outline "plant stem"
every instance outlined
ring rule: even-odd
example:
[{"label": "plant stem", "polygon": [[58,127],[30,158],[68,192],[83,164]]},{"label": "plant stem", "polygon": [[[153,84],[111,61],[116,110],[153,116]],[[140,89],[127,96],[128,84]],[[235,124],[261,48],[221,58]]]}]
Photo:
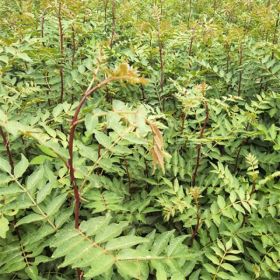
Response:
[{"label": "plant stem", "polygon": [[[196,166],[195,167],[192,177],[192,186],[195,186],[196,182],[196,180],[198,169],[200,164],[201,154],[201,150],[202,144],[198,144],[196,148],[197,148]],[[205,130],[209,120],[209,110],[207,101],[204,102],[205,114],[206,114],[205,117],[203,125],[200,131],[199,138],[200,139],[203,137]]]},{"label": "plant stem", "polygon": [[189,7],[188,22],[188,28],[190,26],[190,22],[192,10],[192,0],[189,0]]},{"label": "plant stem", "polygon": [[57,15],[58,21],[59,36],[60,52],[61,60],[63,60],[59,63],[62,63],[59,70],[60,74],[60,103],[63,103],[64,95],[64,66],[63,68],[64,60],[64,36],[62,22],[62,17],[61,13],[62,9],[62,0],[60,0],[58,6],[58,17]]},{"label": "plant stem", "polygon": [[[72,119],[71,124],[69,135],[68,149],[69,157],[68,162],[68,166],[70,174],[70,182],[73,188],[74,194],[75,203],[74,212],[75,228],[78,229],[79,227],[80,204],[80,196],[78,187],[75,176],[75,170],[73,160],[73,146],[76,126],[77,126],[79,119],[78,120],[79,114],[81,109],[85,103],[88,97],[100,88],[105,85],[112,81],[111,77],[101,82],[96,86],[92,88],[92,85],[94,81],[95,77],[94,77],[91,82],[88,88],[83,95],[80,101]],[[83,278],[83,273],[78,267],[77,269],[77,276],[79,280]]]},{"label": "plant stem", "polygon": [[213,276],[213,280],[216,280],[217,276],[218,273],[220,269],[222,264],[223,264],[225,256],[227,255],[227,251],[225,251],[218,266],[216,270],[216,274]]},{"label": "plant stem", "polygon": [[[44,37],[44,29],[45,15],[45,11],[43,11],[41,18],[41,38],[43,41]],[[44,42],[42,42],[42,45],[45,46]]]},{"label": "plant stem", "polygon": [[198,233],[198,231],[200,224],[200,206],[198,200],[196,202],[196,225],[191,237],[191,247],[192,245],[194,240]]},{"label": "plant stem", "polygon": [[116,5],[115,0],[112,0],[112,29],[111,34],[110,47],[112,50],[115,35],[116,21]]},{"label": "plant stem", "polygon": [[[159,51],[160,69],[160,89],[161,97],[163,96],[164,84],[164,47],[163,42],[161,36],[161,25],[162,7],[162,3],[160,0],[161,8],[160,10],[161,12],[160,16],[158,16],[157,21],[157,28],[158,46]],[[164,101],[163,103],[163,110],[164,108]]]},{"label": "plant stem", "polygon": [[[70,174],[70,181],[74,191],[75,203],[75,228],[79,228],[79,214],[80,198],[75,176],[75,171],[73,163],[73,147],[75,132],[76,127],[78,123],[79,119],[78,119],[80,111],[89,96],[103,86],[107,84],[113,80],[109,78],[100,83],[96,86],[92,88],[91,87],[91,86],[87,89],[80,101],[72,119],[71,124],[69,135],[68,150],[69,155],[68,166]],[[91,85],[93,82],[92,80]]]},{"label": "plant stem", "polygon": [[11,169],[11,173],[13,176],[14,172],[14,165],[13,158],[10,148],[10,144],[6,134],[3,130],[1,126],[0,128],[0,134],[2,138],[4,146],[5,146],[6,152],[9,162]]},{"label": "plant stem", "polygon": [[102,87],[108,84],[113,81],[122,80],[129,78],[129,76],[123,76],[111,77],[107,78],[98,84],[94,87],[92,87],[93,83],[95,79],[95,75],[90,83],[90,84],[87,89],[84,93],[74,113],[74,115],[72,119],[69,133],[68,148],[69,159],[68,160],[68,166],[70,174],[70,182],[72,186],[74,191],[75,203],[75,228],[79,228],[79,213],[80,201],[80,197],[76,180],[75,175],[75,170],[73,160],[73,149],[74,139],[76,127],[78,125],[79,121],[79,114],[83,106],[88,98],[95,92]]},{"label": "plant stem", "polygon": [[238,90],[238,96],[240,96],[241,92],[242,76],[243,72],[241,68],[243,61],[243,46],[241,42],[239,50],[239,69],[240,67],[239,71],[240,69],[239,75]]},{"label": "plant stem", "polygon": [[109,0],[104,0],[104,30],[106,33],[107,29],[107,12]]}]

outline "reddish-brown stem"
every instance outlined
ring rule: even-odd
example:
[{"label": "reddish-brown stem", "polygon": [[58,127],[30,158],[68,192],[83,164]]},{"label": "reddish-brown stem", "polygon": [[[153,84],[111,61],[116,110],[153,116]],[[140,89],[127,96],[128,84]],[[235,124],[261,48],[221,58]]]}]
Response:
[{"label": "reddish-brown stem", "polygon": [[192,245],[194,240],[198,233],[199,228],[200,224],[200,206],[198,201],[196,201],[196,212],[197,210],[196,217],[196,224],[195,228],[192,233],[191,240],[191,247]]},{"label": "reddish-brown stem", "polygon": [[142,100],[145,101],[146,100],[145,91],[143,85],[140,85],[140,87],[142,95]]},{"label": "reddish-brown stem", "polygon": [[[198,144],[196,148],[197,148],[197,152],[196,163],[194,171],[192,177],[192,186],[195,186],[198,169],[200,165],[201,153],[201,144]],[[204,104],[205,110],[205,117],[203,125],[200,131],[199,138],[200,140],[203,137],[205,130],[209,120],[209,111],[208,104],[205,100]]]},{"label": "reddish-brown stem", "polygon": [[[277,43],[277,32],[280,20],[280,12],[278,12],[276,21],[274,31],[273,38],[273,42],[272,40],[273,45],[276,45]],[[272,59],[273,59],[275,54],[274,53],[274,49],[272,52]]]},{"label": "reddish-brown stem", "polygon": [[164,80],[164,60],[163,58],[164,54],[163,47],[163,43],[161,39],[159,39],[159,49],[160,65],[160,84],[161,94],[163,94]]},{"label": "reddish-brown stem", "polygon": [[[41,17],[41,35],[42,41],[44,38],[44,29],[45,15],[45,11],[44,11]],[[43,47],[45,45],[43,41],[42,43]]]},{"label": "reddish-brown stem", "polygon": [[[70,182],[72,186],[74,193],[75,206],[74,207],[74,212],[75,228],[78,229],[79,227],[80,204],[80,196],[78,187],[75,176],[75,170],[73,160],[73,146],[76,126],[77,126],[79,119],[78,119],[81,109],[89,96],[100,88],[104,85],[105,85],[112,81],[112,80],[113,79],[109,78],[100,83],[96,86],[92,88],[89,87],[85,92],[82,97],[80,101],[72,119],[70,128],[68,146],[69,159],[68,160],[68,165],[70,176]],[[77,272],[77,277],[79,280],[83,278],[83,273],[78,267]]]},{"label": "reddish-brown stem", "polygon": [[[67,164],[69,170],[70,176],[70,182],[74,192],[74,198],[75,202],[74,209],[74,214],[75,228],[79,230],[80,200],[80,196],[78,186],[76,180],[75,173],[75,169],[73,159],[73,148],[75,132],[77,126],[79,122],[79,115],[82,108],[88,98],[95,92],[102,87],[108,84],[113,81],[129,79],[131,76],[126,75],[122,76],[111,77],[107,78],[98,84],[94,87],[92,87],[93,81],[94,83],[95,75],[93,78],[88,88],[84,93],[75,111],[71,122],[69,134],[68,144],[68,148],[69,158]],[[78,280],[83,278],[83,272],[79,269],[77,269]]]},{"label": "reddish-brown stem", "polygon": [[[46,83],[48,88],[46,92],[48,96],[49,96],[49,94],[51,90],[51,88],[49,84],[48,77],[48,72],[46,72],[45,79]],[[48,105],[51,106],[51,102],[49,97],[48,98]]]},{"label": "reddish-brown stem", "polygon": [[6,134],[3,130],[1,126],[0,129],[0,134],[2,138],[4,146],[5,146],[6,152],[9,162],[11,169],[11,174],[14,174],[14,164],[12,154],[10,148],[10,144]]},{"label": "reddish-brown stem", "polygon": [[100,88],[104,85],[108,84],[112,79],[108,78],[94,87],[86,91],[80,101],[72,119],[71,124],[69,135],[68,150],[69,155],[68,166],[70,174],[70,181],[74,191],[75,203],[75,228],[79,228],[79,216],[80,198],[78,188],[75,177],[75,171],[73,161],[73,147],[75,132],[76,127],[78,123],[79,119],[78,119],[80,111],[89,96]]},{"label": "reddish-brown stem", "polygon": [[263,87],[263,77],[261,77],[260,82],[259,94],[261,94]]},{"label": "reddish-brown stem", "polygon": [[102,145],[100,144],[98,144],[98,159],[101,158],[101,153]]},{"label": "reddish-brown stem", "polygon": [[62,66],[59,71],[60,73],[60,82],[61,86],[60,91],[60,102],[63,103],[64,97],[64,70]]},{"label": "reddish-brown stem", "polygon": [[58,10],[58,21],[59,35],[60,51],[60,52],[63,57],[64,53],[64,48],[63,46],[64,42],[64,38],[62,22],[62,17],[61,13],[62,9],[62,1],[59,1]]},{"label": "reddish-brown stem", "polygon": [[239,69],[240,67],[239,72],[240,70],[239,74],[238,89],[238,96],[240,96],[241,92],[242,77],[243,71],[241,68],[242,67],[243,59],[243,46],[241,42],[239,50]]},{"label": "reddish-brown stem", "polygon": [[181,133],[183,133],[185,125],[186,113],[183,112],[181,115]]},{"label": "reddish-brown stem", "polygon": [[192,35],[190,39],[190,43],[188,51],[188,55],[191,56],[192,52],[193,43],[194,39],[194,35]]},{"label": "reddish-brown stem", "polygon": [[64,69],[63,65],[64,61],[64,37],[62,21],[62,17],[61,13],[62,9],[62,1],[60,0],[58,6],[58,17],[57,15],[58,21],[59,37],[60,51],[61,61],[62,65],[60,67],[60,71],[59,69],[60,75],[60,101],[62,104],[64,97]]}]

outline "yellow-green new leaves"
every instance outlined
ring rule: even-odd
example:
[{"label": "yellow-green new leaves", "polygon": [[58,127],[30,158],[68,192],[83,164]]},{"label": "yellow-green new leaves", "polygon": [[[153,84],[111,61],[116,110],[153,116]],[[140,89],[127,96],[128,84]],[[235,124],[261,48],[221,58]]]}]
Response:
[{"label": "yellow-green new leaves", "polygon": [[6,235],[9,230],[9,223],[8,219],[7,219],[3,216],[1,217],[0,218],[0,238],[6,238]]},{"label": "yellow-green new leaves", "polygon": [[248,173],[247,171],[248,175],[253,179],[254,182],[257,178],[259,173],[258,166],[258,161],[257,159],[253,154],[249,153],[246,157],[246,161],[249,166],[248,169]]},{"label": "yellow-green new leaves", "polygon": [[147,80],[144,78],[139,76],[138,72],[127,64],[128,63],[121,63],[116,69],[112,71],[109,71],[109,77],[111,77],[113,79],[120,78],[121,80],[125,80],[129,82],[129,83],[136,84],[136,83],[145,84],[147,83]]}]

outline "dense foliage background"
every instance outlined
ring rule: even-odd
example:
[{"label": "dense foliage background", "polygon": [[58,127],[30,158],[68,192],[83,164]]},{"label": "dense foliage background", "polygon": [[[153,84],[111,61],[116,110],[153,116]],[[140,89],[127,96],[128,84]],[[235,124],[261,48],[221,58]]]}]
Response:
[{"label": "dense foliage background", "polygon": [[13,279],[143,279],[214,279],[280,279],[280,185],[279,181],[280,145],[280,47],[278,42],[280,18],[280,2],[275,0],[168,0],[164,1],[134,0],[51,0],[0,0],[0,7],[0,280]]}]

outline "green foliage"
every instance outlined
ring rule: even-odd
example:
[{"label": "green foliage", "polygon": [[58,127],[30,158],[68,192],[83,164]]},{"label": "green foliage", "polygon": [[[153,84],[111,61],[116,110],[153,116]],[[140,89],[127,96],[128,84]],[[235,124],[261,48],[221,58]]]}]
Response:
[{"label": "green foliage", "polygon": [[[78,275],[82,279],[157,279],[161,280],[200,279],[278,279],[280,271],[279,198],[280,102],[279,1],[198,0],[194,1],[124,1],[106,0],[10,1],[2,0],[0,11],[0,279],[72,280]],[[73,180],[70,176],[69,155],[70,131],[74,126],[73,167],[79,196],[73,191]],[[79,201],[79,214],[74,206]]]}]

